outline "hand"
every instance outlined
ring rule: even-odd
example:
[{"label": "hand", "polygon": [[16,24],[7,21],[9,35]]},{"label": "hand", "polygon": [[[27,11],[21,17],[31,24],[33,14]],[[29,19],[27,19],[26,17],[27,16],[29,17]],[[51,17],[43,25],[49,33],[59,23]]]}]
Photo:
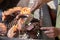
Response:
[{"label": "hand", "polygon": [[39,29],[43,30],[47,30],[43,32],[50,38],[53,38],[59,35],[59,33],[60,29],[59,31],[58,28],[52,27],[42,27]]},{"label": "hand", "polygon": [[4,25],[6,24],[0,23],[0,35],[4,36],[5,35],[7,31],[7,27]]},{"label": "hand", "polygon": [[44,4],[52,0],[34,0],[34,2],[30,8],[31,8],[31,11],[34,11],[39,8]]},{"label": "hand", "polygon": [[21,10],[21,7],[15,7],[10,9],[9,9],[3,12],[2,15],[2,21],[4,21],[7,17],[8,16],[16,12]]},{"label": "hand", "polygon": [[7,35],[9,38],[13,38],[16,33],[15,33],[11,30],[9,30],[7,34]]},{"label": "hand", "polygon": [[17,29],[17,25],[15,25],[11,27],[8,31],[7,35],[9,38],[13,38],[16,33]]},{"label": "hand", "polygon": [[7,35],[9,38],[13,38],[16,33],[14,33],[14,31],[10,29],[7,34]]}]

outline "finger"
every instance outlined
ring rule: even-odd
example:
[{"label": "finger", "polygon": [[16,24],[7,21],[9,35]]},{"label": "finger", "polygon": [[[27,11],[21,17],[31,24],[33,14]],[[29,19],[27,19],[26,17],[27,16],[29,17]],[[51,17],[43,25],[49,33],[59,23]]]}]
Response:
[{"label": "finger", "polygon": [[18,11],[22,10],[21,9],[21,7],[13,7],[15,8],[11,8],[6,11],[3,12],[4,15],[10,15],[15,12]]},{"label": "finger", "polygon": [[42,27],[39,29],[44,30],[50,30],[50,27]]},{"label": "finger", "polygon": [[5,24],[4,23],[0,23],[0,27],[2,30],[2,31],[6,32],[7,30],[7,28]]},{"label": "finger", "polygon": [[9,9],[3,12],[4,15],[9,15],[14,11],[11,7],[11,9]]},{"label": "finger", "polygon": [[53,33],[49,34],[45,34],[50,38],[52,38],[57,37],[53,34],[55,33]]},{"label": "finger", "polygon": [[16,7],[12,8],[16,11],[16,10],[19,11],[23,8],[21,7]]},{"label": "finger", "polygon": [[13,33],[12,36],[13,38],[16,33]]},{"label": "finger", "polygon": [[13,36],[17,33],[9,33],[6,35],[10,38],[15,37]]},{"label": "finger", "polygon": [[2,21],[4,21],[7,17],[7,16],[12,14],[18,11],[18,10],[21,11],[19,9],[15,8],[10,8],[12,9],[8,9],[7,11],[2,12]]},{"label": "finger", "polygon": [[44,31],[45,34],[50,34],[54,32],[51,31]]}]

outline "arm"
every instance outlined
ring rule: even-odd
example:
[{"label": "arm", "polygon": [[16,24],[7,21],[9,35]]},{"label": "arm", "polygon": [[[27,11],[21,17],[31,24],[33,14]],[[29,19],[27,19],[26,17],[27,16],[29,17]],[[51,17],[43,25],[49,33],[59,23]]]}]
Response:
[{"label": "arm", "polygon": [[44,30],[45,30],[44,33],[45,34],[50,38],[54,38],[60,35],[60,28],[52,27],[43,27],[39,29]]},{"label": "arm", "polygon": [[34,11],[39,8],[46,3],[51,1],[53,0],[34,0],[34,3],[32,5],[34,6],[31,6],[31,11]]},{"label": "arm", "polygon": [[0,35],[4,36],[6,33],[7,32],[7,28],[5,24],[4,23],[0,23]]}]

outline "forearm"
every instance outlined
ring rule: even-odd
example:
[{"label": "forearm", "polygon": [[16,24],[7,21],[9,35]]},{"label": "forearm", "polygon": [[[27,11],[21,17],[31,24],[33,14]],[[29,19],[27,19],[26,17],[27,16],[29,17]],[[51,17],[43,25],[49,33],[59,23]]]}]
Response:
[{"label": "forearm", "polygon": [[52,1],[53,0],[41,0],[45,3]]},{"label": "forearm", "polygon": [[34,6],[31,6],[31,11],[35,11],[37,9],[42,7],[42,5],[43,5],[51,1],[52,0],[34,0],[34,4],[31,4]]}]

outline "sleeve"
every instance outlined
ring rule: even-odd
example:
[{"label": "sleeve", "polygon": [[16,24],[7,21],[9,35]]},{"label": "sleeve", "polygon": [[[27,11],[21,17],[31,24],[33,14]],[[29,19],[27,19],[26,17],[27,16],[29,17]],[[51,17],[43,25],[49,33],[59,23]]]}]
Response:
[{"label": "sleeve", "polygon": [[2,10],[0,10],[0,22],[2,22]]},{"label": "sleeve", "polygon": [[[57,15],[56,26],[58,28],[60,28],[60,4],[59,0],[58,1],[58,6]],[[60,40],[60,35],[58,37]]]}]

